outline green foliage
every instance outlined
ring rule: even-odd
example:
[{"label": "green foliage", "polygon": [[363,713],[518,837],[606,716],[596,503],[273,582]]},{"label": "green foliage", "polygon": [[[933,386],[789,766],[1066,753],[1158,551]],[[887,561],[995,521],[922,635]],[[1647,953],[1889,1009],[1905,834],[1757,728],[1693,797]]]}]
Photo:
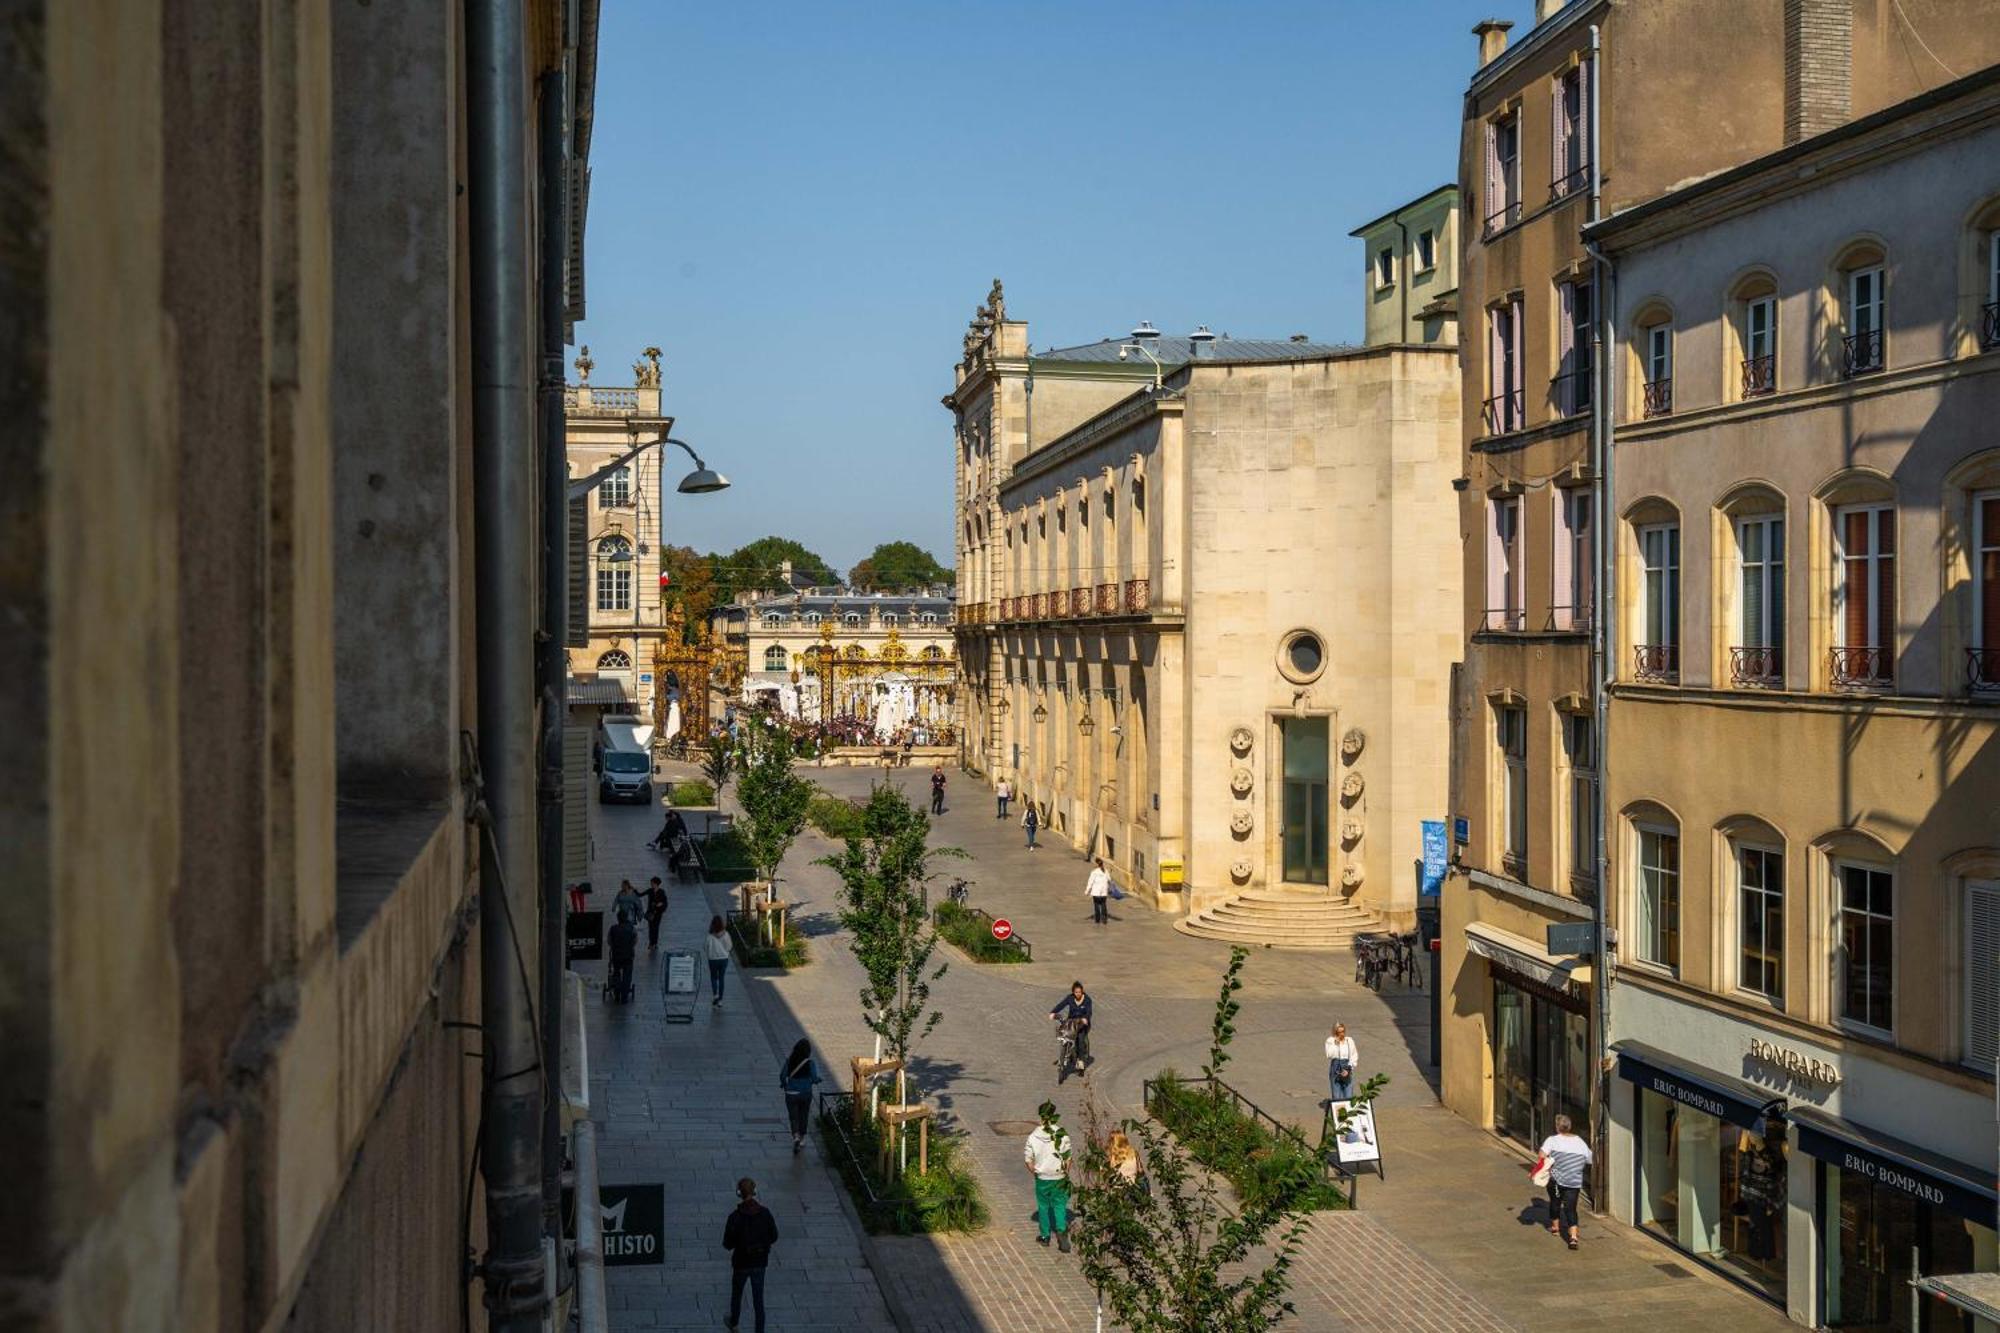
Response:
[{"label": "green foliage", "polygon": [[872,1120],[856,1130],[840,1101],[820,1116],[823,1144],[843,1178],[869,1231],[903,1234],[974,1231],[985,1225],[990,1216],[974,1171],[967,1162],[964,1135],[944,1131],[933,1123],[930,1135],[928,1173],[915,1170],[916,1148],[910,1145],[911,1168],[885,1180],[876,1168],[882,1153],[881,1126]]},{"label": "green foliage", "polygon": [[666,605],[678,604],[684,610],[685,620],[683,635],[685,642],[696,642],[699,629],[716,603],[715,556],[698,554],[692,547],[665,545],[661,548],[661,568],[669,580],[661,592]]},{"label": "green foliage", "polygon": [[759,879],[775,881],[784,856],[804,828],[807,809],[815,788],[794,771],[791,741],[785,729],[762,722],[753,725],[748,756],[737,779],[738,801],[744,813],[736,828]]},{"label": "green foliage", "polygon": [[758,921],[733,911],[727,918],[736,960],[742,967],[772,967],[789,969],[805,965],[809,960],[809,949],[806,939],[795,931],[788,930],[784,944],[780,946],[758,939]]},{"label": "green foliage", "polygon": [[1233,996],[1242,988],[1240,975],[1247,959],[1247,949],[1234,945],[1220,985],[1212,1021],[1211,1040],[1208,1063],[1204,1066],[1203,1077],[1210,1080],[1218,1078],[1229,1057],[1227,1049],[1235,1034],[1234,1021],[1242,1006]]},{"label": "green foliage", "polygon": [[773,535],[748,543],[726,556],[710,555],[709,560],[713,573],[714,596],[717,603],[725,603],[733,599],[737,593],[754,589],[773,592],[788,592],[792,590],[782,579],[780,571],[783,562],[790,561],[795,575],[817,585],[836,583],[836,576],[825,560],[798,542]]},{"label": "green foliage", "polygon": [[906,592],[944,583],[950,579],[952,571],[940,565],[928,551],[907,540],[879,544],[873,552],[849,570],[849,584],[858,591]]},{"label": "green foliage", "polygon": [[855,801],[824,794],[812,797],[807,810],[807,822],[827,837],[842,841],[861,836],[864,830],[863,807]]},{"label": "green foliage", "polygon": [[740,834],[733,829],[714,833],[702,844],[703,862],[707,871],[706,881],[720,883],[735,883],[755,877],[755,869]]},{"label": "green foliage", "polygon": [[931,1031],[943,1015],[929,1006],[930,983],[944,976],[947,965],[929,966],[938,938],[924,911],[922,893],[933,855],[964,856],[963,851],[928,848],[929,821],[895,787],[877,784],[861,811],[862,829],[847,839],[841,851],[818,862],[836,870],[843,884],[841,923],[850,933],[850,947],[867,978],[859,994],[865,1023],[882,1038],[889,1054],[906,1060],[910,1046]]},{"label": "green foliage", "polygon": [[702,744],[701,768],[718,804],[729,780],[734,776],[739,758],[735,741],[725,732],[709,736]]},{"label": "green foliage", "polygon": [[714,788],[708,782],[696,781],[684,781],[673,784],[669,793],[672,805],[683,808],[711,806],[716,803]]},{"label": "green foliage", "polygon": [[1345,1195],[1326,1180],[1316,1152],[1297,1135],[1277,1132],[1240,1109],[1221,1084],[1179,1081],[1174,1071],[1167,1068],[1156,1079],[1150,1111],[1167,1127],[1197,1162],[1229,1180],[1245,1204],[1288,1198],[1302,1210],[1331,1210],[1345,1207]]},{"label": "green foliage", "polygon": [[947,900],[936,905],[933,914],[939,934],[978,963],[1017,963],[1030,961],[1028,952],[1016,940],[1001,941],[994,939],[988,920],[953,902]]}]

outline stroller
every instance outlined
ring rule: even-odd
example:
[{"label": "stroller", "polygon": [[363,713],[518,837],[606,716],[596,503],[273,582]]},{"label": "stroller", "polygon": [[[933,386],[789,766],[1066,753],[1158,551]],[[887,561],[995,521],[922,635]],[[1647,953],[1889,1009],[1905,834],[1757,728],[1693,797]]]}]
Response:
[{"label": "stroller", "polygon": [[609,973],[603,988],[603,996],[609,1003],[630,1004],[634,998],[633,974],[638,934],[636,927],[629,922],[621,920],[609,931],[610,959]]}]

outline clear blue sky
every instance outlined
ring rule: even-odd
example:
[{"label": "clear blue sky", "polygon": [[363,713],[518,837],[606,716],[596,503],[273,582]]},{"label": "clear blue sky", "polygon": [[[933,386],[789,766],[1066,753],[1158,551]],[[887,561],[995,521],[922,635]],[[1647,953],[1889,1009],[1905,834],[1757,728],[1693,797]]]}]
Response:
[{"label": "clear blue sky", "polygon": [[734,488],[714,496],[669,498],[667,541],[724,551],[770,532],[798,538],[842,570],[883,540],[911,538],[951,563],[952,435],[944,395],[967,321],[997,275],[1036,348],[1094,340],[1146,319],[1172,333],[1202,324],[1240,336],[1358,337],[1362,262],[1351,228],[1454,176],[1461,95],[1476,63],[1472,23],[1491,14],[1529,26],[1529,0],[1262,0],[997,2],[716,3],[712,0],[603,0],[587,246],[589,318],[577,332],[592,349],[599,383],[622,384],[643,345],[663,347],[668,412]]}]

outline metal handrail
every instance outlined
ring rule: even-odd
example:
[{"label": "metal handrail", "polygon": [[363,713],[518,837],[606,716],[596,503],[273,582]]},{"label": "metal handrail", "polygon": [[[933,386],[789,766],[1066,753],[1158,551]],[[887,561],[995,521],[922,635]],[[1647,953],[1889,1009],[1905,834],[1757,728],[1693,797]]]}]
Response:
[{"label": "metal handrail", "polygon": [[1483,419],[1488,435],[1503,435],[1521,430],[1525,424],[1524,393],[1517,389],[1510,389],[1483,401]]},{"label": "metal handrail", "polygon": [[1526,612],[1524,607],[1499,607],[1484,610],[1481,628],[1489,632],[1524,632],[1526,623]]},{"label": "metal handrail", "polygon": [[1316,1160],[1321,1168],[1324,1181],[1337,1188],[1344,1181],[1347,1187],[1346,1205],[1349,1210],[1355,1209],[1356,1174],[1325,1154],[1324,1141],[1319,1149],[1314,1149],[1297,1129],[1276,1119],[1227,1083],[1215,1077],[1177,1077],[1171,1079],[1157,1078],[1142,1080],[1142,1104],[1148,1115],[1157,1120],[1171,1132],[1179,1133],[1157,1109],[1156,1091],[1169,1084],[1179,1087],[1203,1085],[1216,1100],[1226,1093],[1238,1114],[1248,1113],[1253,1122],[1268,1126],[1272,1133],[1289,1140],[1302,1152]]}]

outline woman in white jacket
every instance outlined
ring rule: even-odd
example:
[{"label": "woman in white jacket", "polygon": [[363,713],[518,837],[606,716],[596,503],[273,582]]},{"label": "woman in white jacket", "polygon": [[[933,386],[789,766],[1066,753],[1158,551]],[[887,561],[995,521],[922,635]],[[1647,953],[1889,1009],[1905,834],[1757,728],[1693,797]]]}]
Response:
[{"label": "woman in white jacket", "polygon": [[725,976],[731,951],[727,930],[722,917],[718,915],[712,917],[711,925],[705,940],[705,953],[708,963],[714,1007],[722,1003]]},{"label": "woman in white jacket", "polygon": [[1328,1060],[1331,1102],[1341,1102],[1353,1100],[1353,1076],[1358,1063],[1358,1054],[1355,1042],[1348,1036],[1344,1024],[1336,1023],[1325,1043],[1325,1053]]}]

